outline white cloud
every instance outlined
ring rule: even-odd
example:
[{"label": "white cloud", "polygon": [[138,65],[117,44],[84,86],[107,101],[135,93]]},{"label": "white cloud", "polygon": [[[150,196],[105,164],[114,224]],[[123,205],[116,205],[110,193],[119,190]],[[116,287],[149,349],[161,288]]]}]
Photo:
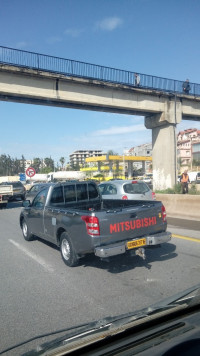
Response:
[{"label": "white cloud", "polygon": [[96,24],[96,28],[99,29],[107,31],[112,31],[119,27],[124,22],[118,17],[109,17],[97,22]]},{"label": "white cloud", "polygon": [[64,33],[66,35],[73,37],[73,38],[78,37],[85,31],[81,29],[69,28],[65,30]]}]

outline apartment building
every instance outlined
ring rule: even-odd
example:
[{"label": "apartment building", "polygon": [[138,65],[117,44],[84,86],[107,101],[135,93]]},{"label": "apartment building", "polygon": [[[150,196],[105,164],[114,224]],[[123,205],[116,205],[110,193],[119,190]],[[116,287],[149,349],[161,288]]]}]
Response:
[{"label": "apartment building", "polygon": [[177,136],[177,156],[181,164],[186,165],[190,164],[193,159],[198,159],[198,145],[200,142],[200,130],[199,130],[195,128],[190,128],[192,129],[187,129],[183,131],[180,131]]},{"label": "apartment building", "polygon": [[152,154],[152,143],[147,143],[145,144],[144,144],[134,147],[129,150],[129,154],[135,156],[151,156]]},{"label": "apartment building", "polygon": [[[138,145],[140,146],[133,147],[128,151],[128,155],[137,156],[152,156],[152,143],[145,143],[147,144]],[[136,169],[138,169],[142,168],[142,163],[140,162],[134,162],[134,165]],[[146,162],[145,165],[145,170],[148,170],[151,163],[152,162]]]},{"label": "apartment building", "polygon": [[84,165],[85,163],[85,159],[89,157],[95,157],[104,155],[107,153],[105,153],[101,150],[79,150],[74,152],[69,156],[70,158],[70,166],[72,167],[78,165]]}]

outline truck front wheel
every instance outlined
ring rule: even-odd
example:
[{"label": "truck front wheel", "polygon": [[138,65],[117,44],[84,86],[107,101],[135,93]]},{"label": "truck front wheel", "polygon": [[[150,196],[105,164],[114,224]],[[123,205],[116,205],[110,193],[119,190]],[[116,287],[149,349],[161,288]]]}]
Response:
[{"label": "truck front wheel", "polygon": [[22,221],[21,227],[22,225],[22,232],[25,240],[27,241],[31,241],[33,239],[33,235],[30,233],[26,222],[24,218]]},{"label": "truck front wheel", "polygon": [[78,262],[78,259],[75,251],[74,250],[70,240],[68,237],[66,232],[64,232],[61,234],[60,245],[60,249],[62,258],[65,264],[70,267],[76,266]]}]

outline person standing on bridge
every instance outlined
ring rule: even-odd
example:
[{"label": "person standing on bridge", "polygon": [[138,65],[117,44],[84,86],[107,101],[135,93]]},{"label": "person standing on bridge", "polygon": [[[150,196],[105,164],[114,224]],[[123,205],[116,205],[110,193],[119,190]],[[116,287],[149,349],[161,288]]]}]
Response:
[{"label": "person standing on bridge", "polygon": [[190,182],[188,172],[187,174],[187,170],[185,170],[182,174],[180,178],[181,186],[182,194],[188,193],[188,183]]},{"label": "person standing on bridge", "polygon": [[189,79],[185,79],[187,80],[183,83],[182,88],[183,88],[183,92],[186,94],[189,94],[190,89],[191,89],[189,81]]},{"label": "person standing on bridge", "polygon": [[136,73],[134,74],[135,78],[135,86],[139,86],[140,84],[140,77],[138,73]]}]

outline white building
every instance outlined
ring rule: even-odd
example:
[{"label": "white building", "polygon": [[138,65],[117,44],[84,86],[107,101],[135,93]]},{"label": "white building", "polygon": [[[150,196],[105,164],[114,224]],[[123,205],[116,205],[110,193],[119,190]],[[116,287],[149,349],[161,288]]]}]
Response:
[{"label": "white building", "polygon": [[[195,128],[190,128],[192,129],[187,129],[183,131],[180,131],[177,135],[177,157],[179,158],[180,162],[182,165],[186,165],[190,164],[193,159],[196,159],[196,157],[193,153],[195,150],[196,144],[200,142],[200,130],[199,130]],[[194,150],[193,148],[194,145]]]},{"label": "white building", "polygon": [[25,172],[26,170],[26,169],[32,165],[33,161],[34,160],[25,160]]},{"label": "white building", "polygon": [[[138,145],[140,146],[132,147],[128,152],[128,154],[134,156],[152,156],[152,143],[145,143],[147,144]],[[141,169],[142,167],[142,163],[140,162],[134,162],[134,165],[136,169]],[[151,161],[145,163],[145,171],[149,170],[149,167],[151,163]]]},{"label": "white building", "polygon": [[76,151],[71,154],[70,155],[70,166],[72,167],[78,165],[84,165],[85,163],[85,159],[89,157],[94,157],[101,156],[105,154],[102,150],[79,150],[77,151]]},{"label": "white building", "polygon": [[144,144],[134,147],[129,150],[130,154],[134,156],[152,156],[152,143],[148,143]]}]

